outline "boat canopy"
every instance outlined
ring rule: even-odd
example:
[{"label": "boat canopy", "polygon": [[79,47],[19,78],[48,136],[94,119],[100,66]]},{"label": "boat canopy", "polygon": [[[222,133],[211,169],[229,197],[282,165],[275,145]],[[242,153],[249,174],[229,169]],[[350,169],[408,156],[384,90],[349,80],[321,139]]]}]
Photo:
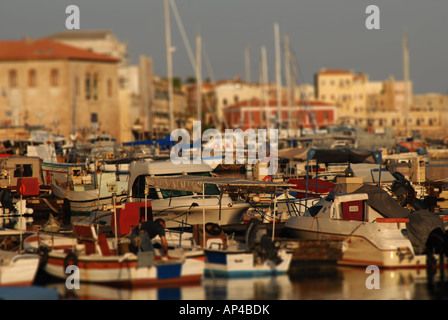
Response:
[{"label": "boat canopy", "polygon": [[266,181],[251,180],[232,178],[211,177],[195,176],[183,175],[181,176],[158,177],[152,176],[147,176],[145,177],[147,185],[160,188],[174,190],[184,190],[198,193],[202,193],[203,189],[203,185],[208,184],[216,185],[221,188],[230,189],[239,189],[268,192],[274,192],[281,188],[287,188],[293,186],[292,184]]},{"label": "boat canopy", "polygon": [[310,160],[315,159],[319,163],[375,163],[380,164],[382,159],[381,151],[373,151],[353,149],[348,148],[326,149],[315,149],[313,148],[308,151],[307,155],[307,159]]},{"label": "boat canopy", "polygon": [[282,149],[278,150],[278,158],[281,158],[291,160],[300,160],[305,161],[307,158],[307,154],[310,148],[289,148],[287,149]]}]

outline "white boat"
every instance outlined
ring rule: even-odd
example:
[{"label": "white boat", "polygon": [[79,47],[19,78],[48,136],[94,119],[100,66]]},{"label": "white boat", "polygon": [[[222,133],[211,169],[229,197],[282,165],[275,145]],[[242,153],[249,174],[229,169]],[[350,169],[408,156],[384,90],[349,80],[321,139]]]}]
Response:
[{"label": "white boat", "polygon": [[127,196],[128,187],[127,172],[123,172],[105,165],[106,164],[94,167],[81,164],[47,163],[43,163],[42,167],[44,174],[51,183],[53,191],[56,197],[62,199],[68,199],[70,203],[70,210],[72,215],[89,215],[92,211],[100,209],[105,205],[111,205],[113,194],[116,194],[116,201],[119,202]]},{"label": "white boat", "polygon": [[207,182],[204,188],[205,192],[203,196],[202,184],[194,189],[186,188],[186,184],[181,184],[188,179],[194,177],[199,179],[212,177],[212,168],[204,163],[199,164],[175,165],[169,160],[162,160],[149,162],[135,162],[130,164],[129,197],[129,202],[150,202],[153,218],[164,218],[168,228],[173,228],[202,223],[204,211],[208,222],[227,224],[239,223],[242,212],[248,208],[249,204],[240,199],[233,199],[227,194],[222,194],[217,186],[211,182]]},{"label": "white boat", "polygon": [[375,265],[381,268],[394,268],[427,267],[427,255],[431,255],[435,251],[446,250],[447,246],[444,221],[437,215],[424,210],[414,212],[402,207],[381,188],[370,185],[344,185],[338,184],[327,198],[323,198],[317,203],[308,209],[304,215],[289,218],[285,224],[285,228],[291,236],[301,239],[326,239],[343,240],[346,247],[342,259],[337,262],[341,265],[363,266]]},{"label": "white boat", "polygon": [[292,250],[282,247],[279,242],[267,235],[265,228],[257,227],[259,223],[249,224],[245,242],[236,241],[228,238],[218,225],[212,228],[214,236],[207,235],[206,241],[202,241],[205,255],[205,270],[204,272],[206,277],[243,278],[251,278],[280,275],[288,273],[292,258]]},{"label": "white boat", "polygon": [[231,278],[236,277],[255,277],[272,276],[284,274],[288,272],[293,253],[287,251],[286,249],[280,249],[275,259],[265,258],[253,251],[249,251],[241,248],[232,249],[228,248],[226,249],[205,249],[204,251],[206,256],[205,269],[205,275],[211,277],[227,277]]},{"label": "white boat", "polygon": [[166,259],[148,252],[143,255],[137,255],[129,252],[121,253],[110,248],[104,234],[97,234],[94,225],[74,222],[73,227],[80,240],[75,250],[70,252],[63,250],[50,250],[44,265],[45,271],[51,275],[64,280],[71,274],[66,272],[69,265],[77,266],[79,273],[79,282],[126,286],[164,286],[188,284],[199,284],[203,274],[204,266],[204,260],[202,251],[193,252],[187,252],[183,255],[174,257],[170,255]]},{"label": "white boat", "polygon": [[0,253],[0,287],[9,286],[31,286],[35,279],[39,266],[40,257],[35,254],[20,254],[16,252],[5,251],[1,250]]}]

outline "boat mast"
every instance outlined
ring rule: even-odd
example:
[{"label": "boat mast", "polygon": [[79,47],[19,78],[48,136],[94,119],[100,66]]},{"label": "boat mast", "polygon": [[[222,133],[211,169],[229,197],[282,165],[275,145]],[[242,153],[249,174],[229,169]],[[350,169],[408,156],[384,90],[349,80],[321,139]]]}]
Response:
[{"label": "boat mast", "polygon": [[245,78],[247,83],[249,83],[251,82],[250,65],[250,46],[248,43],[245,48],[245,71],[246,73]]},{"label": "boat mast", "polygon": [[72,135],[72,139],[75,139],[76,129],[76,117],[77,99],[77,94],[78,88],[77,90],[78,80],[79,82],[77,73],[75,73],[73,91],[73,98],[72,117],[72,129],[71,131]]},{"label": "boat mast", "polygon": [[281,89],[281,63],[280,48],[280,44],[279,27],[278,23],[274,23],[275,39],[275,46],[276,68],[276,74],[277,96],[277,128],[281,130],[282,124],[282,117],[281,108],[282,104]]},{"label": "boat mast", "polygon": [[288,126],[289,132],[292,128],[292,111],[291,90],[291,85],[290,64],[290,55],[289,40],[289,36],[285,34],[285,44],[284,42],[285,48],[285,72],[287,92],[286,97],[287,95],[288,112]]},{"label": "boat mast", "polygon": [[171,133],[174,129],[173,98],[172,67],[172,55],[171,38],[170,23],[169,0],[164,0],[165,18],[166,43],[167,67],[168,92],[169,106],[169,129]]},{"label": "boat mast", "polygon": [[405,103],[405,108],[406,130],[406,138],[410,137],[409,118],[409,86],[408,88],[409,80],[409,55],[407,43],[407,37],[406,33],[404,33],[403,38],[403,67],[404,81]]},{"label": "boat mast", "polygon": [[262,58],[262,74],[263,90],[262,88],[263,94],[263,99],[265,115],[265,120],[266,128],[267,130],[270,126],[270,113],[268,109],[269,109],[269,100],[267,96],[267,88],[268,76],[266,52],[266,47],[262,46],[261,50]]},{"label": "boat mast", "polygon": [[196,38],[196,80],[197,108],[197,121],[201,121],[202,120],[202,116],[201,93],[202,84],[201,73],[201,54],[202,40],[200,35],[197,35]]}]

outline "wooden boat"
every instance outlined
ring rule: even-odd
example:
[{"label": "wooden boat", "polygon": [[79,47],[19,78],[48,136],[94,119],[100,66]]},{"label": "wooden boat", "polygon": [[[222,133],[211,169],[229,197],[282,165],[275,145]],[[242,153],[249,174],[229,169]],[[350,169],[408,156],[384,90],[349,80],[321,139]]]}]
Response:
[{"label": "wooden boat", "polygon": [[81,223],[72,223],[78,238],[78,246],[76,250],[53,250],[48,253],[44,268],[46,272],[53,276],[63,279],[67,279],[67,266],[74,265],[79,269],[79,282],[84,282],[125,286],[178,286],[184,284],[198,284],[202,278],[204,267],[204,261],[202,252],[190,252],[178,257],[169,257],[165,259],[159,256],[155,256],[150,253],[137,255],[129,252],[120,253],[119,250],[111,250],[104,234],[97,234],[94,225]]},{"label": "wooden boat", "polygon": [[364,184],[359,185],[347,183],[346,185],[338,184],[327,198],[323,199],[308,209],[304,215],[289,218],[284,225],[290,236],[302,239],[331,239],[343,241],[346,248],[343,255],[337,264],[344,265],[360,266],[375,265],[382,268],[392,268],[427,267],[427,258],[435,252],[446,250],[447,246],[444,222],[439,216],[424,210],[412,212],[401,206],[383,190],[379,187]]}]

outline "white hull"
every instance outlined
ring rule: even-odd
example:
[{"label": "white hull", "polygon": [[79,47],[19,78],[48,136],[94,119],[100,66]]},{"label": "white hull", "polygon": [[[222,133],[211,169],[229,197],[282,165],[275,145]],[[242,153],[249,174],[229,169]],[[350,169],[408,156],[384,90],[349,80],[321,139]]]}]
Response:
[{"label": "white hull", "polygon": [[13,257],[10,261],[6,263],[2,262],[0,266],[0,286],[31,286],[33,283],[38,270],[39,266],[40,259],[38,255],[24,254],[18,254]]},{"label": "white hull", "polygon": [[[310,240],[322,239],[323,240],[340,240],[345,241],[344,246],[345,250],[342,258],[338,262],[339,265],[355,266],[363,266],[374,265],[385,268],[421,268],[426,267],[426,255],[414,255],[411,243],[407,240],[403,240],[397,239],[398,243],[392,239],[382,238],[377,225],[361,227],[353,234],[347,232],[343,233],[339,230],[329,230],[325,228],[325,223],[320,219],[318,223],[320,231],[307,229],[302,229],[297,226],[292,227],[291,224],[287,224],[288,230],[292,234],[299,239]],[[371,231],[379,233],[377,239],[373,239],[366,234],[362,234],[370,227]],[[396,245],[378,246],[380,242],[384,242],[390,240],[391,243],[396,243]],[[353,223],[351,231],[357,227]],[[302,216],[300,219],[306,218]]]},{"label": "white hull", "polygon": [[279,250],[278,254],[281,259],[281,263],[277,264],[270,260],[267,260],[261,263],[255,261],[254,254],[253,252],[242,252],[227,250],[212,250],[204,250],[206,255],[205,271],[206,275],[214,276],[233,277],[251,277],[270,276],[284,274],[288,272],[293,253],[288,252],[285,250]]},{"label": "white hull", "polygon": [[[174,228],[181,227],[186,225],[203,224],[205,219],[205,223],[211,222],[223,225],[240,223],[242,214],[250,205],[243,201],[233,202],[228,196],[223,196],[222,201],[221,210],[219,203],[219,196],[205,196],[204,200],[201,195],[191,196],[175,197],[166,199],[148,200],[151,204],[152,211],[154,219],[161,218],[165,220],[167,228]],[[192,205],[194,202],[197,206]],[[205,208],[205,217],[204,211]]]},{"label": "white hull", "polygon": [[[112,194],[109,193],[104,195],[98,196],[98,189],[90,190],[78,191],[68,190],[55,184],[52,185],[55,196],[61,199],[68,199],[70,203],[70,210],[72,214],[88,214],[93,211],[101,209],[105,205],[111,205],[113,200],[112,198]],[[128,195],[126,194],[122,194],[116,196],[116,203],[118,203]]]}]

